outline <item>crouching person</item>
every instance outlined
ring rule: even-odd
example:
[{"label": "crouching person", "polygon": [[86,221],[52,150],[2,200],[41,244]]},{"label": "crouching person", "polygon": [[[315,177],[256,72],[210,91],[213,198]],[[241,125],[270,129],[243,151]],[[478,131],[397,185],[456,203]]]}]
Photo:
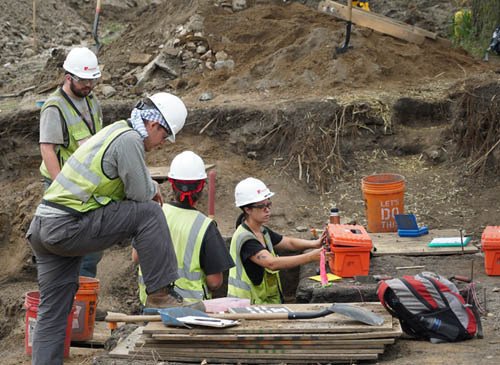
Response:
[{"label": "crouching person", "polygon": [[[211,291],[218,289],[223,284],[223,272],[234,266],[234,262],[214,221],[196,209],[202,193],[207,176],[203,160],[197,155],[190,151],[185,151],[173,158],[168,175],[175,201],[171,201],[163,206],[163,210],[169,229],[177,258],[179,279],[176,280],[174,290],[188,302],[197,301],[211,298]],[[145,283],[139,266],[139,294],[142,305],[146,305],[148,297]],[[137,252],[134,248],[133,255],[134,262],[138,263]]]}]

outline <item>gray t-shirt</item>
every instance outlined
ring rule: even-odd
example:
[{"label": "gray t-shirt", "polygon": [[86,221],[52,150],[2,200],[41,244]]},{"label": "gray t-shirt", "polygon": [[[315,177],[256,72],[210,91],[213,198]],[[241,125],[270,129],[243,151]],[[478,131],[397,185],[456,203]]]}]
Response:
[{"label": "gray t-shirt", "polygon": [[[142,202],[150,200],[157,194],[157,186],[152,179],[145,163],[145,152],[144,143],[138,132],[131,130],[120,135],[111,143],[103,156],[103,170],[107,177],[112,178],[118,177],[123,181],[126,199]],[[42,203],[38,206],[35,215],[45,217],[53,217],[70,214],[65,211],[52,207],[46,205]]]},{"label": "gray t-shirt", "polygon": [[[67,128],[57,107],[48,107],[41,113],[40,120],[40,130],[39,143],[49,143],[57,145],[67,145],[69,141]],[[95,127],[92,122],[90,111],[85,98],[73,98],[68,95],[74,106],[80,113],[89,126],[91,126],[92,133],[95,133]],[[102,111],[99,107],[99,116],[102,120]],[[56,153],[58,148],[56,147]]]}]

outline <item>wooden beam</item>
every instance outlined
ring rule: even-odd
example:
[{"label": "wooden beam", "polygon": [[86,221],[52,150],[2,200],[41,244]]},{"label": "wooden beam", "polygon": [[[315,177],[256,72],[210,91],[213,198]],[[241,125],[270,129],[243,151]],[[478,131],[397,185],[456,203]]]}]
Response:
[{"label": "wooden beam", "polygon": [[[352,23],[361,26],[369,28],[384,34],[416,44],[422,44],[426,38],[436,39],[437,35],[424,29],[409,25],[387,17],[360,9],[352,8]],[[347,20],[348,9],[345,5],[329,0],[319,2],[318,10],[344,20]]]}]

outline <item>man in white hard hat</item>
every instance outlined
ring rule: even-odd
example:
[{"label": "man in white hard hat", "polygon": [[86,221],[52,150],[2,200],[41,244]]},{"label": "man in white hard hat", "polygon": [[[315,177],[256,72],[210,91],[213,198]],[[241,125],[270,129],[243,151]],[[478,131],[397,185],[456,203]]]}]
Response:
[{"label": "man in white hard hat", "polygon": [[[207,176],[204,163],[200,156],[191,151],[184,151],[176,156],[172,161],[168,175],[171,184],[175,199],[162,207],[172,238],[177,258],[179,277],[176,281],[174,290],[187,302],[210,299],[211,292],[219,288],[223,282],[223,272],[234,266],[233,261],[215,222],[196,208],[202,193]],[[149,307],[150,296],[148,296],[140,267],[139,268],[139,282],[140,300],[145,307]],[[137,251],[133,249],[133,261],[138,263]]]},{"label": "man in white hard hat", "polygon": [[137,104],[129,119],[116,122],[104,128],[79,147],[69,158],[44,194],[42,202],[38,206],[26,236],[36,256],[40,302],[37,313],[37,322],[34,330],[32,364],[62,364],[67,321],[79,283],[79,270],[83,256],[106,249],[126,239],[134,238],[133,245],[137,250],[148,292],[154,299],[153,305],[158,308],[183,305],[183,300],[173,289],[173,284],[178,277],[177,262],[168,227],[161,207],[163,200],[158,184],[153,181],[145,164],[145,151],[149,151],[168,140],[174,143],[176,134],[182,129],[188,113],[182,100],[172,94],[158,93]]},{"label": "man in white hard hat", "polygon": [[[64,164],[77,148],[93,135],[102,129],[103,125],[101,106],[92,91],[101,75],[96,55],[87,48],[79,47],[71,50],[68,54],[63,65],[65,72],[63,85],[47,99],[41,109],[40,122],[40,139],[39,139],[42,162],[40,169],[46,189],[58,174]],[[97,265],[102,257],[102,252],[96,252],[85,257],[80,270],[80,276],[96,277]]]}]

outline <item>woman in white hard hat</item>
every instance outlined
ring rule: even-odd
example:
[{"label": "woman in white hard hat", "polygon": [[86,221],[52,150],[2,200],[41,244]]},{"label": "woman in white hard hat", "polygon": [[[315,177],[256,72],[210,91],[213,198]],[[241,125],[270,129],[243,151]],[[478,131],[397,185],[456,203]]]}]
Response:
[{"label": "woman in white hard hat", "polygon": [[[236,223],[237,228],[232,238],[230,252],[236,266],[230,269],[228,285],[228,296],[250,299],[252,304],[264,304],[283,303],[283,298],[279,274],[279,270],[291,268],[320,259],[323,236],[316,240],[307,240],[284,236],[274,232],[263,224],[270,220],[271,206],[270,198],[274,195],[263,182],[257,179],[250,177],[238,183],[235,189],[235,204],[243,210]],[[299,251],[310,249],[314,250],[295,256],[278,257],[275,253],[275,249],[291,251]]]}]

